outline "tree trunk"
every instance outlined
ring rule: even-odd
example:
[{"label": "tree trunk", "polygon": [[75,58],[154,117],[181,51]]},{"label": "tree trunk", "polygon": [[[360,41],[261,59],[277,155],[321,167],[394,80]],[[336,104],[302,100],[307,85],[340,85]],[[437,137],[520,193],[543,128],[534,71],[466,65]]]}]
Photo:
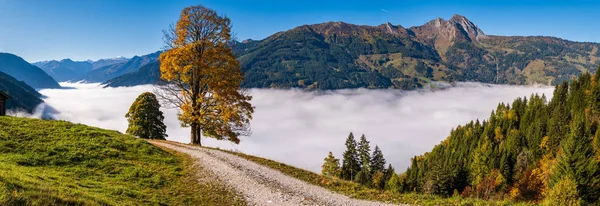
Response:
[{"label": "tree trunk", "polygon": [[196,123],[192,123],[191,126],[191,144],[198,145],[202,146],[201,145],[201,140],[200,142],[201,135],[199,125]]}]

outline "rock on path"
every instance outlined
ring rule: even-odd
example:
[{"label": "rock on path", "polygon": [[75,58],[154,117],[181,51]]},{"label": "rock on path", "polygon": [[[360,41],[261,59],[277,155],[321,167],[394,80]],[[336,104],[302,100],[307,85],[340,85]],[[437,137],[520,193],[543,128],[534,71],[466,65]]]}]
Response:
[{"label": "rock on path", "polygon": [[354,199],[302,181],[291,177],[273,169],[258,164],[235,155],[216,150],[209,149],[164,141],[151,141],[151,143],[157,145],[190,155],[206,169],[210,170],[220,181],[233,188],[244,196],[249,205],[275,205],[279,206],[294,205],[338,205],[342,206],[353,205],[359,206],[380,205],[392,205],[385,203]]}]

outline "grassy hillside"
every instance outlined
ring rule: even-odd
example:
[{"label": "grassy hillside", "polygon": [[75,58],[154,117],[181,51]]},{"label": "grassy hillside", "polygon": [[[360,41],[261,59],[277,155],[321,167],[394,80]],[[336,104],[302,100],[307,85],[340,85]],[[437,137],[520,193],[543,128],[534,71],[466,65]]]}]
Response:
[{"label": "grassy hillside", "polygon": [[[195,173],[200,165],[194,165],[190,157],[170,152],[154,146],[143,140],[120,133],[62,121],[53,121],[8,117],[0,117],[0,180],[0,205],[240,205],[244,204],[235,193],[213,181],[208,173]],[[201,178],[207,180],[200,183],[196,180]]]}]

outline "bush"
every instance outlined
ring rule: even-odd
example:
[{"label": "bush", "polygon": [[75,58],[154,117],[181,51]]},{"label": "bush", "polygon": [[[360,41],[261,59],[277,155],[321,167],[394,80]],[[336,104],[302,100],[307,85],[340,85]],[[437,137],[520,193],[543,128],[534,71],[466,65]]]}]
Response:
[{"label": "bush", "polygon": [[574,181],[568,176],[564,176],[548,193],[545,201],[545,205],[576,206],[581,205],[581,200],[578,195],[577,191],[577,187]]}]

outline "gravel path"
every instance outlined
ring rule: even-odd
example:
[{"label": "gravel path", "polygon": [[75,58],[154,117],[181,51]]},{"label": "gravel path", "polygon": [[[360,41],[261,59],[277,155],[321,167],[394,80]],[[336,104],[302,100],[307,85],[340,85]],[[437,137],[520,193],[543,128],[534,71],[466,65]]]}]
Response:
[{"label": "gravel path", "polygon": [[275,205],[279,206],[294,205],[338,205],[342,206],[351,205],[361,206],[374,205],[391,205],[385,203],[353,199],[343,195],[332,192],[324,188],[313,185],[288,176],[280,172],[234,155],[219,151],[176,143],[161,141],[151,141],[151,143],[180,152],[189,154],[207,169],[209,169],[218,179],[234,189],[244,195],[249,205]]}]

